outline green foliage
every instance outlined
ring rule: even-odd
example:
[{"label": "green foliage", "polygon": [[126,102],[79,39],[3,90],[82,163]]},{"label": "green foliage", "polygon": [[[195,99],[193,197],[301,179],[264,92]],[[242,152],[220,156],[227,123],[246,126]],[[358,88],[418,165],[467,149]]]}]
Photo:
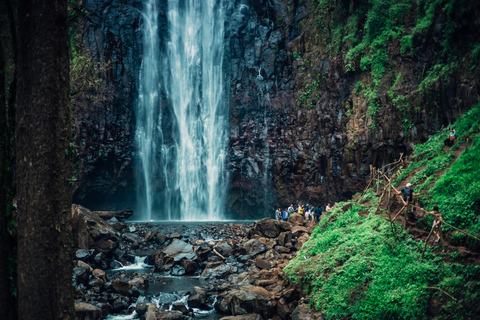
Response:
[{"label": "green foliage", "polygon": [[305,87],[306,91],[302,92],[297,102],[299,102],[300,106],[300,107],[307,108],[314,108],[316,103],[316,99],[312,98],[312,93],[317,90],[318,90],[319,86],[319,82],[317,80],[313,80],[312,83],[306,85]]},{"label": "green foliage", "polygon": [[298,52],[295,51],[293,54],[293,57],[295,60],[300,59],[300,54],[299,56]]},{"label": "green foliage", "polygon": [[[415,189],[417,193],[426,189],[431,183],[435,182],[434,186],[421,198],[424,205],[430,210],[436,203],[442,213],[445,221],[459,228],[468,228],[475,225],[480,211],[480,169],[480,139],[474,139],[472,146],[465,149],[458,157],[456,161],[452,163],[454,157],[453,153],[443,151],[443,141],[448,135],[448,127],[423,144],[417,145],[414,150],[415,160],[399,176],[396,180],[396,184],[405,179],[412,171],[422,167],[409,181],[413,184],[419,183],[423,179],[427,178],[420,188]],[[480,131],[480,103],[467,112],[453,125],[458,138],[456,142],[457,148],[467,133],[472,136],[477,135]],[[447,169],[443,175],[438,178],[432,175],[451,164],[451,167]]]},{"label": "green foliage", "polygon": [[[294,259],[284,269],[284,273],[288,280],[302,287],[310,297],[310,302],[316,309],[321,310],[326,319],[350,318],[355,319],[422,319],[426,313],[430,296],[439,292],[433,292],[429,289],[432,285],[462,296],[461,289],[469,280],[474,285],[468,294],[468,300],[476,299],[479,295],[473,291],[479,284],[478,274],[480,268],[473,266],[464,271],[461,265],[445,263],[428,248],[424,260],[420,262],[422,244],[413,240],[405,231],[398,236],[395,243],[388,220],[380,216],[369,215],[365,218],[358,214],[367,210],[365,206],[350,202],[345,212],[340,208],[346,203],[340,203],[322,220]],[[452,312],[456,312],[457,304],[450,306]],[[467,308],[463,311],[467,315],[473,312]]]},{"label": "green foliage", "polygon": [[400,50],[402,55],[405,55],[411,52],[413,48],[413,36],[411,35],[405,35],[401,40],[401,48]]}]

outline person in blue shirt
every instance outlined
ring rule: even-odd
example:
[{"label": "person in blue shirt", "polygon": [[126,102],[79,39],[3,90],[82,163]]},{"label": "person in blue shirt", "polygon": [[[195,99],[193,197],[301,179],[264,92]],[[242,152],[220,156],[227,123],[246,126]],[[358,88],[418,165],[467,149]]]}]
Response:
[{"label": "person in blue shirt", "polygon": [[399,192],[397,189],[397,194],[403,194],[403,199],[405,203],[405,215],[404,213],[405,218],[404,227],[406,226],[406,222],[408,219],[408,207],[411,206],[411,210],[413,213],[413,206],[414,208],[413,200],[413,196],[418,196],[418,194],[415,194],[413,189],[411,183],[407,183],[405,188],[402,188]]},{"label": "person in blue shirt", "polygon": [[445,145],[444,149],[445,149],[452,146],[456,138],[456,134],[455,130],[451,127],[450,128],[449,136],[444,141],[444,145]]}]

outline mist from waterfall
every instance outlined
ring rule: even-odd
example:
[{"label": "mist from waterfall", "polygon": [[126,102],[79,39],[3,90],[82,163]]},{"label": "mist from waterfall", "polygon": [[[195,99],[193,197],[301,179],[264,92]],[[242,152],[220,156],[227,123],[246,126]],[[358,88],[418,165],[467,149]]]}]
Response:
[{"label": "mist from waterfall", "polygon": [[[225,99],[223,74],[224,44],[224,9],[221,0],[168,0],[167,19],[168,33],[164,52],[160,52],[157,15],[155,0],[150,0],[145,7],[145,17],[151,23],[144,23],[144,52],[141,76],[137,121],[137,141],[141,167],[139,195],[141,215],[145,220],[222,220],[224,215],[227,175],[225,165],[228,119],[228,104]],[[161,125],[168,125],[170,130],[163,130]],[[160,92],[164,93],[164,99],[160,99]]]}]

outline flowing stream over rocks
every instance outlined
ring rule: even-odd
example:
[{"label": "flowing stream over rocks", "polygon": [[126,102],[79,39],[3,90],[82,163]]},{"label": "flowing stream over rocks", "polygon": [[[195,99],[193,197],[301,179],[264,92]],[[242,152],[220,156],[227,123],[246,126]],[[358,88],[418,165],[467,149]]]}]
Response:
[{"label": "flowing stream over rocks", "polygon": [[[143,24],[144,55],[140,76],[140,88],[136,113],[137,125],[136,140],[139,160],[137,186],[139,191],[137,212],[142,212],[140,220],[180,220],[184,221],[219,220],[224,218],[224,211],[227,176],[225,165],[228,119],[228,104],[225,97],[223,68],[224,52],[224,1],[216,0],[197,1],[193,0],[180,1],[174,0],[168,1],[166,11],[167,29],[166,44],[159,42],[158,21],[159,12],[156,0],[145,2],[143,18],[147,21]],[[160,51],[161,45],[165,47],[165,52]]]},{"label": "flowing stream over rocks", "polygon": [[293,258],[312,232],[314,226],[299,215],[293,213],[288,222],[265,218],[258,222],[234,223],[128,223],[121,220],[122,216],[99,214],[78,205],[73,205],[74,224],[75,264],[73,281],[75,289],[76,311],[78,319],[240,319],[302,319],[305,312],[315,315],[305,305],[299,290],[284,281],[282,269]]}]

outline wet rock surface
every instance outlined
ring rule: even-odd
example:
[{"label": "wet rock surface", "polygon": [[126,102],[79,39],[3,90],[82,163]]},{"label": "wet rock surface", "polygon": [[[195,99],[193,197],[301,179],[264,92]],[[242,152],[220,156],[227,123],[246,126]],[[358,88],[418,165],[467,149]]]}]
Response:
[{"label": "wet rock surface", "polygon": [[[119,231],[111,227],[108,219],[104,220],[95,213],[80,206],[74,206],[72,213],[83,218],[76,221],[87,221],[76,233],[74,260],[75,266],[73,279],[75,291],[77,316],[82,319],[96,319],[111,314],[128,314],[134,311],[146,319],[191,319],[199,312],[216,313],[215,319],[265,319],[289,318],[292,314],[306,311],[296,309],[301,296],[299,291],[284,281],[282,269],[295,254],[303,240],[311,233],[312,226],[306,223],[298,224],[299,219],[292,216],[291,221],[297,222],[295,226],[290,222],[283,222],[267,219],[247,224],[221,223],[169,224],[114,222],[122,224]],[[182,279],[192,279],[198,281],[196,286],[186,287],[174,284]],[[112,242],[114,249],[106,252],[97,242],[105,241],[106,237]],[[156,236],[146,236],[153,234],[178,234],[179,237],[168,237],[159,242]],[[139,261],[141,256],[144,262],[136,269],[128,270]],[[134,242],[129,235],[136,235]]]},{"label": "wet rock surface", "polygon": [[[429,135],[445,126],[480,99],[478,71],[460,70],[447,79],[439,80],[434,91],[417,97],[413,95],[411,103],[423,111],[410,117],[411,127],[404,129],[402,111],[393,104],[387,90],[378,93],[382,108],[377,117],[375,130],[365,95],[355,93],[358,82],[368,83],[372,81],[369,72],[349,71],[346,66],[344,50],[329,56],[315,26],[317,16],[308,1],[285,0],[249,1],[224,0],[227,17],[225,35],[225,72],[229,88],[230,127],[227,163],[230,179],[227,202],[228,210],[236,218],[249,218],[263,216],[274,207],[287,207],[291,202],[305,201],[323,204],[348,198],[356,192],[362,190],[371,165],[379,167],[412,150],[413,143],[425,140]],[[85,46],[96,60],[111,61],[106,77],[113,90],[111,102],[100,105],[91,103],[79,111],[75,123],[76,166],[78,181],[74,182],[75,199],[89,206],[103,204],[103,208],[128,207],[133,203],[134,122],[133,109],[138,87],[138,76],[142,59],[142,1],[135,0],[121,1],[92,0],[84,2],[88,17],[85,27]],[[428,37],[428,43],[419,42],[412,56],[402,57],[397,41],[387,48],[391,69],[401,71],[403,82],[394,86],[395,78],[385,77],[385,87],[400,92],[415,92],[432,62],[442,52],[441,37]],[[478,20],[467,20],[454,26],[457,34],[473,34],[478,28]],[[158,2],[161,44],[167,35],[165,2]],[[443,16],[437,16],[432,30],[443,30]],[[311,87],[308,105],[300,100]],[[164,130],[172,130],[167,123]]]}]

